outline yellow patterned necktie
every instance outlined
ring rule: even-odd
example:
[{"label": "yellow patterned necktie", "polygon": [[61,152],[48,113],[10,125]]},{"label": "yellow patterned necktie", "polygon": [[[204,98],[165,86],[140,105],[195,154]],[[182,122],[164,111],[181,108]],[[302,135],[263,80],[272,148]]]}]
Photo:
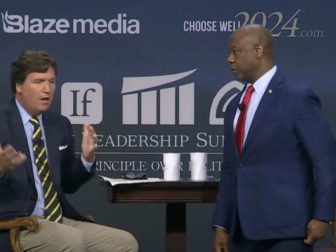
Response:
[{"label": "yellow patterned necktie", "polygon": [[48,163],[47,155],[41,128],[37,117],[32,117],[30,120],[34,127],[33,135],[32,139],[33,143],[33,150],[35,162],[37,169],[42,185],[44,194],[45,206],[44,213],[44,217],[48,220],[56,222],[62,222],[62,212],[58,197],[58,195],[51,177],[51,172]]}]

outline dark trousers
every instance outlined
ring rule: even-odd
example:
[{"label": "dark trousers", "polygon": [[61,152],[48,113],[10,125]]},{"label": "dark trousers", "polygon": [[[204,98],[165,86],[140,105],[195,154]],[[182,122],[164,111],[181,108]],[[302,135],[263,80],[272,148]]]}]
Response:
[{"label": "dark trousers", "polygon": [[243,240],[239,242],[232,242],[231,245],[231,252],[311,252],[313,251],[312,247],[305,244],[304,243],[302,238],[298,239],[268,240],[258,241],[254,241],[246,239]]},{"label": "dark trousers", "polygon": [[302,237],[287,239],[280,239],[260,240],[256,241],[247,239],[244,235],[238,218],[235,231],[232,238],[231,244],[231,248],[230,252],[313,252],[313,247],[304,243],[304,238]]}]

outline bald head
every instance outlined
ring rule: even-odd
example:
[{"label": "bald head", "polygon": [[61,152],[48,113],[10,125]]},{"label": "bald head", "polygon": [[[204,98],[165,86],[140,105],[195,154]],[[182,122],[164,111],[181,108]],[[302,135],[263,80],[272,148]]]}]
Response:
[{"label": "bald head", "polygon": [[265,52],[266,56],[273,58],[273,48],[272,35],[264,26],[256,24],[250,24],[252,25],[247,25],[239,28],[233,33],[232,38],[234,37],[238,37],[241,39],[246,39],[250,40],[250,43],[252,43],[256,45],[261,45],[263,48]]},{"label": "bald head", "polygon": [[274,66],[273,59],[273,54],[272,35],[265,27],[260,25],[253,24],[251,25],[243,26],[236,30],[232,35],[230,41],[230,53],[227,61],[231,64],[232,71],[237,75],[238,79],[252,83],[269,70]]}]

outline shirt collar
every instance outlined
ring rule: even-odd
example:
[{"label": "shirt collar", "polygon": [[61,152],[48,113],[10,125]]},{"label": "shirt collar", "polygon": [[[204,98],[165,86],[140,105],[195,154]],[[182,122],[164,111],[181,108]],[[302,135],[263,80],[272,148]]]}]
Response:
[{"label": "shirt collar", "polygon": [[253,85],[256,93],[261,94],[263,94],[265,91],[268,85],[275,74],[277,70],[277,66],[273,66],[271,69],[264,74],[258,79],[256,81]]},{"label": "shirt collar", "polygon": [[[15,97],[15,101],[21,117],[22,119],[23,124],[26,125],[28,123],[32,116],[27,112],[25,108],[21,105],[17,99]],[[40,122],[41,122],[42,116],[42,114],[39,114],[37,117]]]}]

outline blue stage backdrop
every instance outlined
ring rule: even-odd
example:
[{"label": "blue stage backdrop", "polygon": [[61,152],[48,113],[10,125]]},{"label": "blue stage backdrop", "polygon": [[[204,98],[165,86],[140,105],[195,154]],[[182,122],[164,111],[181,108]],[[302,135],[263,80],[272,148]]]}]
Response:
[{"label": "blue stage backdrop", "polygon": [[[332,19],[336,5],[335,1],[278,1],[217,0],[213,1],[191,0],[179,1],[175,0],[167,1],[148,0],[142,1],[101,0],[93,1],[26,1],[13,0],[1,2],[0,9],[2,24],[0,30],[0,62],[1,104],[10,98],[9,79],[9,67],[11,62],[23,49],[41,49],[49,51],[57,60],[59,68],[57,83],[58,87],[53,108],[69,118],[73,125],[76,138],[76,151],[80,152],[82,123],[93,123],[98,135],[97,174],[112,177],[119,177],[126,171],[143,172],[152,177],[162,177],[162,153],[169,152],[181,153],[181,177],[186,180],[190,177],[189,152],[208,152],[207,174],[218,179],[222,157],[224,113],[229,100],[242,88],[242,84],[236,81],[230,71],[227,61],[229,35],[236,29],[244,24],[257,23],[265,25],[273,33],[277,66],[295,83],[303,83],[312,87],[321,97],[324,110],[334,130],[336,126],[334,65],[336,31]],[[141,251],[151,252],[164,251],[164,208],[160,205],[110,205],[104,198],[104,189],[96,181],[87,185],[72,198],[84,211],[92,213],[102,222],[129,229],[136,235],[141,245]],[[188,226],[188,251],[212,251],[212,233],[209,225],[213,204],[187,207],[190,218]],[[162,216],[156,222],[152,215]]]}]

